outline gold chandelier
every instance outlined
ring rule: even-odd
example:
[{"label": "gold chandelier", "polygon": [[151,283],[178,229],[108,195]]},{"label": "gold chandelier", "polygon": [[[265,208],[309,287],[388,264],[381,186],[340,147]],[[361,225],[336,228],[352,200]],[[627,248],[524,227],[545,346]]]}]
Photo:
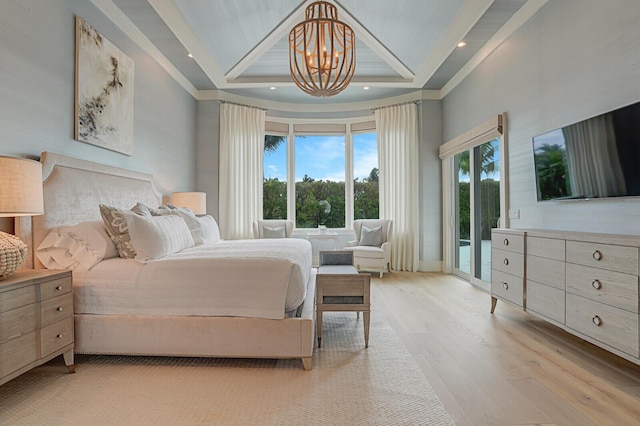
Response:
[{"label": "gold chandelier", "polygon": [[306,19],[291,30],[289,39],[290,43],[290,73],[297,86],[310,95],[321,97],[336,95],[347,87],[352,78],[355,71],[355,34],[349,26],[337,19],[337,8],[326,1],[316,1],[306,8]]}]

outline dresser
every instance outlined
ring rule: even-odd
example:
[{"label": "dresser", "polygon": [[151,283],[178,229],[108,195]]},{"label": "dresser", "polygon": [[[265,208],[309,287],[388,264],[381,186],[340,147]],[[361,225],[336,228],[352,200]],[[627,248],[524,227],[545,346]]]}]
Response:
[{"label": "dresser", "polygon": [[[492,313],[498,299],[511,303],[581,338],[640,365],[639,267],[640,237],[619,235],[538,230],[509,230],[497,229],[492,234]],[[501,287],[505,281],[510,288],[515,279],[510,276],[505,276],[504,258],[511,262],[518,251],[507,252],[499,243],[506,238],[514,239],[514,235],[523,235],[523,270],[524,284],[521,302],[519,294],[505,295]]]},{"label": "dresser", "polygon": [[62,354],[70,373],[74,371],[73,346],[74,348],[72,278],[71,271],[35,270],[19,270],[0,282],[0,385],[39,365],[40,365]]}]

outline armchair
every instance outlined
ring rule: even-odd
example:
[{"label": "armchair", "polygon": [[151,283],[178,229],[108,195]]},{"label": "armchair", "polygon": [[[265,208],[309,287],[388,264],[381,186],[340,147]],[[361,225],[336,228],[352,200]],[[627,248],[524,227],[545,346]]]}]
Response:
[{"label": "armchair", "polygon": [[392,233],[392,221],[387,219],[361,219],[354,221],[353,226],[356,239],[347,243],[344,250],[353,250],[353,264],[358,270],[379,272],[381,279],[384,272],[389,272],[390,268],[390,263],[391,245],[390,240]]},{"label": "armchair", "polygon": [[284,220],[273,219],[269,220],[257,220],[253,222],[253,233],[255,239],[272,238],[287,238],[291,237],[294,227],[294,222],[291,220]]}]

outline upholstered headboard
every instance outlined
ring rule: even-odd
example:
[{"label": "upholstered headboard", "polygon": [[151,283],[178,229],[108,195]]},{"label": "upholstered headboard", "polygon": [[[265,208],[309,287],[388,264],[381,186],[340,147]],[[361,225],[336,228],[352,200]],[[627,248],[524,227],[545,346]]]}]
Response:
[{"label": "upholstered headboard", "polygon": [[[75,224],[86,221],[101,220],[98,204],[104,204],[129,209],[139,202],[155,207],[161,203],[162,197],[155,189],[151,175],[72,158],[43,151],[40,161],[43,165],[43,179],[44,215],[32,217],[31,238],[25,238],[33,243],[30,246],[34,268],[43,267],[33,254],[35,250],[52,229],[58,226]],[[23,239],[26,231],[22,226]]]}]

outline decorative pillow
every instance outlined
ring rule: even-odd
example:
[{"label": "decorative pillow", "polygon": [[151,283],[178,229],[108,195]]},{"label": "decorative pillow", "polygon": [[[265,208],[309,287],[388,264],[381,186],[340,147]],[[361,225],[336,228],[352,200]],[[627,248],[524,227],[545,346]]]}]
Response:
[{"label": "decorative pillow", "polygon": [[175,215],[153,216],[150,217],[142,216],[132,212],[123,212],[128,227],[131,243],[135,248],[137,260],[143,263],[175,253],[194,246],[195,244],[190,232],[184,220],[179,216]]},{"label": "decorative pillow", "polygon": [[381,247],[383,241],[382,226],[374,227],[376,228],[370,229],[363,225],[361,228],[360,239],[358,245],[363,246],[370,246]]},{"label": "decorative pillow", "polygon": [[286,233],[285,226],[275,227],[273,227],[263,226],[263,238],[284,238],[286,237]]},{"label": "decorative pillow", "polygon": [[199,217],[192,213],[192,211],[186,208],[174,208],[171,212],[171,214],[178,215],[185,221],[193,238],[195,245],[199,245],[218,242],[220,239],[219,229],[217,223],[213,217],[209,215]]},{"label": "decorative pillow", "polygon": [[102,260],[118,256],[117,250],[110,238],[102,221],[90,221],[71,226],[60,227],[51,231],[36,250],[36,255],[46,268],[53,269],[74,269],[79,265],[89,270]]},{"label": "decorative pillow", "polygon": [[132,258],[136,257],[136,252],[131,242],[126,219],[124,215],[126,211],[118,208],[100,204],[99,209],[108,233],[111,239],[114,243],[121,258]]}]

